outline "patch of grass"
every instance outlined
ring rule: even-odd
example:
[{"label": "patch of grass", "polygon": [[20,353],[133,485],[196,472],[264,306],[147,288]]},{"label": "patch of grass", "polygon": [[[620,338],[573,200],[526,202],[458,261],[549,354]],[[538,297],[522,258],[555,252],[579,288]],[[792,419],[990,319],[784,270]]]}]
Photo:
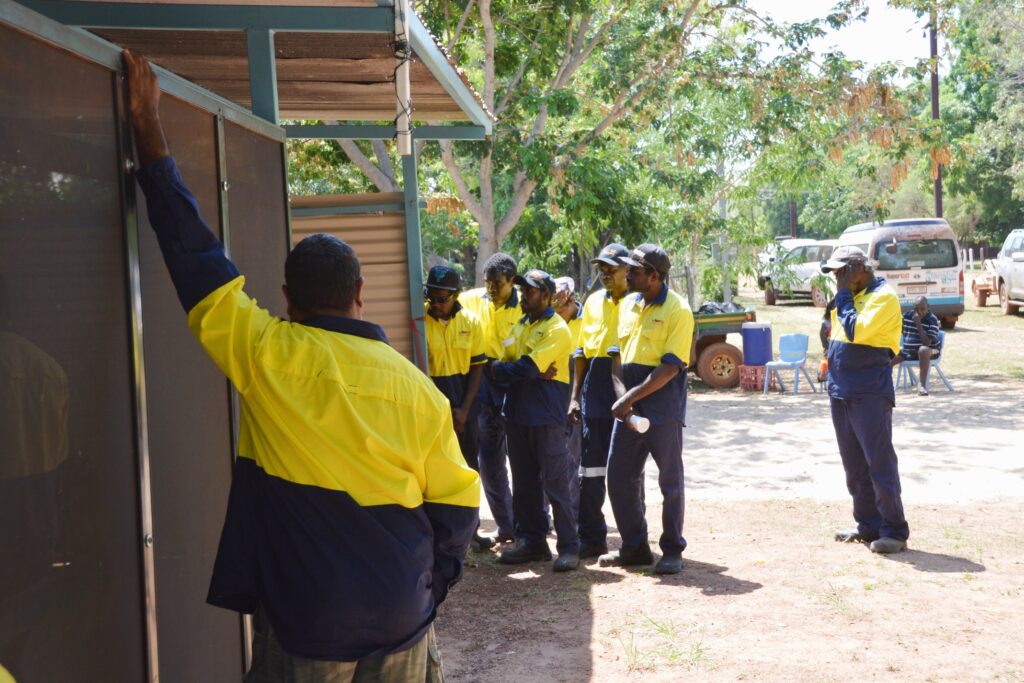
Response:
[{"label": "patch of grass", "polygon": [[862,585],[865,591],[870,591],[874,590],[877,586],[877,584],[870,582],[866,582]]},{"label": "patch of grass", "polygon": [[547,615],[540,618],[541,622],[546,623],[554,623],[558,622],[560,618],[554,615]]},{"label": "patch of grass", "polygon": [[678,668],[695,668],[707,661],[708,649],[704,642],[702,634],[693,632],[690,628],[676,623],[671,618],[660,621],[645,616],[645,622],[638,628],[655,636],[654,643],[648,646],[638,645],[636,632],[630,630],[628,641],[620,633],[619,640],[623,647],[627,668],[630,672],[643,671],[654,671],[661,667]]},{"label": "patch of grass", "polygon": [[822,591],[819,595],[820,601],[839,615],[845,618],[852,618],[854,614],[847,601],[847,596],[849,589],[842,587],[837,587],[830,582],[826,582],[827,588]]}]

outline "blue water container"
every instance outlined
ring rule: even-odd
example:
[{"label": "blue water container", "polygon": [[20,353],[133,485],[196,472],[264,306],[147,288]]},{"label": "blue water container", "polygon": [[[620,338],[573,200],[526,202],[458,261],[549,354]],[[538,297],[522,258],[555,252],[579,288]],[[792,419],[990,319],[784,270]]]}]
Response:
[{"label": "blue water container", "polygon": [[743,358],[744,365],[753,366],[763,366],[772,360],[772,337],[771,324],[767,322],[747,322],[742,324]]}]

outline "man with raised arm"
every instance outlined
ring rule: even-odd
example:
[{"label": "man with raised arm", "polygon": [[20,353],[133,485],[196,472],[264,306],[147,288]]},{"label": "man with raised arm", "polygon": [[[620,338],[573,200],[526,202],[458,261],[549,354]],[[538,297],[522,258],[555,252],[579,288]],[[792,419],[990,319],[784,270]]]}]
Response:
[{"label": "man with raised arm", "polygon": [[253,665],[245,680],[251,683],[326,680],[422,681],[439,672],[432,626],[438,606],[461,575],[464,556],[477,523],[480,481],[459,452],[449,403],[428,378],[388,345],[380,326],[361,320],[363,283],[357,256],[347,244],[329,235],[310,235],[294,247],[284,265],[288,321],[272,316],[244,292],[245,281],[203,219],[170,154],[158,115],[159,84],[147,61],[126,51],[130,112],[140,164],[137,178],[147,200],[148,215],[190,327],[211,358],[240,393],[241,410],[237,454],[226,516],[207,600],[213,605],[255,615]]}]

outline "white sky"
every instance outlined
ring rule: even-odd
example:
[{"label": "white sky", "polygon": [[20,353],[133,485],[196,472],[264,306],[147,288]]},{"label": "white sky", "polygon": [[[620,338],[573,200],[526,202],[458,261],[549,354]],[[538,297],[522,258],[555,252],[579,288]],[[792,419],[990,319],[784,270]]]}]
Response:
[{"label": "white sky", "polygon": [[[911,10],[890,8],[885,0],[868,0],[869,13],[865,20],[855,22],[839,31],[830,31],[824,38],[814,41],[811,46],[817,53],[837,48],[851,58],[864,61],[869,69],[885,61],[901,61],[908,66],[913,65],[918,58],[927,58],[930,51],[926,31],[927,17],[918,18]],[[834,5],[833,0],[748,0],[748,5],[760,13],[764,13],[781,22],[806,21],[813,18],[826,16]],[[941,55],[942,46],[940,37],[939,51]]]}]

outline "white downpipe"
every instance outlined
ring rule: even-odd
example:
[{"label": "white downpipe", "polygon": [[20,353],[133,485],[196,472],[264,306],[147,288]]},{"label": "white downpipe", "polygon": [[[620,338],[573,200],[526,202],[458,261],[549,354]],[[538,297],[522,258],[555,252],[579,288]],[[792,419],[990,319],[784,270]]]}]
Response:
[{"label": "white downpipe", "polygon": [[398,152],[401,156],[409,156],[412,152],[410,77],[411,50],[407,30],[407,23],[408,0],[395,0],[395,54],[398,64],[395,72],[396,102],[396,141]]}]

